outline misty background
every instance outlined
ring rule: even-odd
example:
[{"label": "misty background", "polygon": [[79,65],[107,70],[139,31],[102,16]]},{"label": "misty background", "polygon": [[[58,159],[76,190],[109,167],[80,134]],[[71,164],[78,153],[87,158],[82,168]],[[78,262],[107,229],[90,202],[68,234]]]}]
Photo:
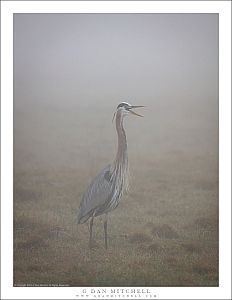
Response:
[{"label": "misty background", "polygon": [[[218,286],[218,80],[218,14],[14,14],[14,284],[29,283],[59,283],[76,286]],[[93,177],[115,158],[117,146],[117,134],[112,119],[117,106],[121,101],[147,106],[139,111],[145,118],[129,116],[124,121],[127,136],[131,179],[131,188],[129,194],[123,197],[118,208],[110,214],[109,227],[109,251],[104,251],[101,218],[96,218],[94,232],[96,245],[93,251],[88,249],[88,228],[84,225],[77,229],[76,217],[81,197]]]},{"label": "misty background", "polygon": [[146,105],[144,120],[131,118],[125,122],[128,131],[129,151],[142,162],[143,157],[153,158],[172,154],[191,155],[192,152],[200,154],[208,152],[208,155],[218,154],[218,14],[14,14],[14,139],[15,167],[21,164],[25,167],[30,156],[30,163],[39,169],[43,163],[52,167],[77,167],[80,162],[87,167],[102,160],[102,152],[107,153],[107,163],[113,159],[116,145],[116,133],[111,121],[117,105],[123,100],[136,105]]}]

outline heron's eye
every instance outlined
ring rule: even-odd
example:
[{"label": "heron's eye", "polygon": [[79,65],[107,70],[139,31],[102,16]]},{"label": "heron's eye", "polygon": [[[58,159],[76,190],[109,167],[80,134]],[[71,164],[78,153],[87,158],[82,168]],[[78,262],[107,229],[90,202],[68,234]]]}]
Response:
[{"label": "heron's eye", "polygon": [[129,110],[131,107],[126,103],[122,103],[124,102],[120,103],[117,107],[117,109],[122,107],[123,108],[126,110]]},{"label": "heron's eye", "polygon": [[117,107],[117,109],[121,107],[125,107],[125,104],[124,103],[120,103]]}]

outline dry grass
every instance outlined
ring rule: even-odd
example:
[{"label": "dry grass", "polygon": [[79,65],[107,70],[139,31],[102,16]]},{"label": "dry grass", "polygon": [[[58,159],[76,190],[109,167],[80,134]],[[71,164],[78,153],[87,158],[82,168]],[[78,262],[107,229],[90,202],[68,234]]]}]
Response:
[{"label": "dry grass", "polygon": [[202,251],[203,247],[198,241],[190,241],[192,242],[187,242],[182,244],[182,247],[186,250],[184,251],[195,253],[193,252],[197,253]]},{"label": "dry grass", "polygon": [[[126,196],[116,210],[110,214],[109,223],[109,250],[104,250],[103,229],[103,223],[100,217],[95,219],[94,234],[94,247],[90,250],[88,246],[88,228],[86,224],[77,227],[76,220],[76,214],[81,193],[79,186],[83,186],[89,180],[85,177],[81,178],[78,171],[73,171],[68,174],[64,171],[64,177],[60,179],[60,172],[55,171],[43,176],[43,182],[32,183],[35,174],[29,172],[27,177],[24,173],[24,179],[19,175],[15,176],[15,185],[31,185],[31,198],[25,194],[15,192],[14,205],[14,284],[66,284],[70,286],[209,286],[218,286],[218,238],[215,232],[217,225],[214,217],[210,217],[206,203],[199,207],[201,203],[201,194],[195,199],[196,203],[195,210],[183,208],[183,202],[191,206],[192,198],[181,198],[177,187],[173,187],[168,193],[175,199],[174,203],[161,201],[160,197],[166,198],[167,191],[159,191],[159,199],[156,195],[157,190],[150,185],[147,193],[136,189]],[[43,190],[43,197],[33,197]],[[55,181],[61,183],[57,185],[48,184]],[[137,180],[141,180],[139,173],[136,173]],[[147,211],[147,207],[151,207],[152,214]],[[74,181],[80,182],[78,187]],[[140,198],[144,199],[142,204]],[[205,212],[205,217],[201,216]]]},{"label": "dry grass", "polygon": [[147,247],[148,252],[151,254],[157,254],[157,252],[161,251],[161,246],[159,244],[155,243],[152,244]]},{"label": "dry grass", "polygon": [[150,242],[151,240],[151,238],[147,235],[143,233],[134,233],[134,234],[130,236],[129,241],[129,242],[134,243],[143,243]]},{"label": "dry grass", "polygon": [[202,217],[195,219],[194,224],[198,227],[204,229],[215,227],[217,226],[218,222],[218,220],[217,219]]},{"label": "dry grass", "polygon": [[179,237],[178,233],[170,226],[166,224],[162,224],[164,225],[158,225],[153,227],[152,230],[152,234],[160,238],[175,239]]}]

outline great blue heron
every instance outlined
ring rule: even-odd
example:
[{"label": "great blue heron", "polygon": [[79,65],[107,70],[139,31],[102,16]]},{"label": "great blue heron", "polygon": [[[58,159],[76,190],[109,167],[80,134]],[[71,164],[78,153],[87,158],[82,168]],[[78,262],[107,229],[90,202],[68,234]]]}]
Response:
[{"label": "great blue heron", "polygon": [[126,136],[123,124],[124,117],[130,114],[142,117],[142,116],[131,109],[143,107],[145,106],[133,106],[125,102],[123,102],[118,105],[114,116],[116,120],[116,127],[118,138],[118,147],[116,156],[114,162],[110,165],[106,166],[93,180],[84,194],[81,200],[78,217],[78,224],[84,223],[90,219],[90,229],[89,246],[92,247],[92,230],[94,217],[105,214],[104,227],[105,247],[107,250],[107,213],[111,211],[117,207],[124,191],[128,189],[128,157]]}]

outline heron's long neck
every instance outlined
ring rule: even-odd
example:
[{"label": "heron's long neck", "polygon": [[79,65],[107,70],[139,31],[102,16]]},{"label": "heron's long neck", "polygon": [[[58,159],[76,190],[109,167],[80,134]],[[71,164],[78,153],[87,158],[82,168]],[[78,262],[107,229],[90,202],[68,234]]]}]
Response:
[{"label": "heron's long neck", "polygon": [[128,160],[127,143],[125,131],[123,125],[123,119],[122,114],[118,112],[116,115],[116,127],[118,138],[118,147],[116,156],[114,162],[112,166],[112,175],[116,178],[117,176],[117,180],[121,180],[126,189],[128,186]]},{"label": "heron's long neck", "polygon": [[119,113],[117,113],[116,118],[116,127],[118,138],[118,147],[116,157],[114,162],[114,166],[116,167],[120,165],[123,165],[127,164],[128,159],[127,148],[127,143],[125,131],[123,125],[123,119],[121,114]]}]

